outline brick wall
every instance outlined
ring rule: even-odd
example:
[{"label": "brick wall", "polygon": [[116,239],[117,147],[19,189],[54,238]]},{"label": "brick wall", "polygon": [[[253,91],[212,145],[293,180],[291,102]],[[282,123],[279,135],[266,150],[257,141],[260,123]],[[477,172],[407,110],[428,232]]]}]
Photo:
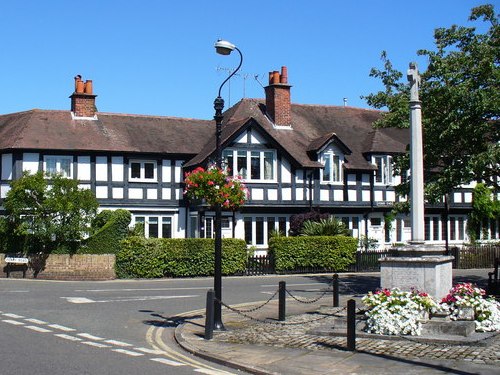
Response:
[{"label": "brick wall", "polygon": [[[77,254],[73,255],[63,254],[52,254],[42,258],[30,258],[30,264],[26,273],[26,278],[35,278],[35,269],[42,269],[36,274],[36,278],[41,279],[70,280],[108,280],[116,278],[115,269],[115,254],[98,255],[90,254]],[[6,270],[5,255],[0,253],[0,278],[5,278],[7,275]],[[9,276],[17,278],[23,277],[22,266],[18,266]]]}]

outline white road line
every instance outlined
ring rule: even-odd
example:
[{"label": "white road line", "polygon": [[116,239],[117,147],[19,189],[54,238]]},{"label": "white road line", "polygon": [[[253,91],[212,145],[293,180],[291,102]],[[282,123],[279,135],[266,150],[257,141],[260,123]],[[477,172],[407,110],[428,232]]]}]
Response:
[{"label": "white road line", "polygon": [[155,355],[164,354],[165,352],[161,350],[158,350],[141,347],[134,347],[134,351],[135,350],[146,353],[147,354],[153,354]]},{"label": "white road line", "polygon": [[28,290],[15,290],[11,291],[7,291],[7,293],[27,293],[31,291]]},{"label": "white road line", "polygon": [[[306,283],[288,284],[287,282],[286,286],[300,286],[317,285],[322,283]],[[261,287],[272,287],[276,288],[279,286],[275,284],[276,285],[261,285]]]},{"label": "white road line", "polygon": [[186,364],[175,361],[170,360],[163,358],[152,358],[149,360],[153,361],[168,365],[173,366],[185,366]]},{"label": "white road line", "polygon": [[152,296],[130,297],[116,297],[115,299],[99,300],[93,300],[88,298],[78,297],[59,297],[67,300],[67,302],[79,304],[88,303],[99,303],[122,302],[132,302],[141,301],[160,300],[182,298],[192,298],[199,297],[199,295],[181,295],[179,296]]},{"label": "white road line", "polygon": [[65,334],[56,334],[53,336],[55,336],[71,341],[81,341],[82,339],[80,338]]},{"label": "white road line", "polygon": [[225,371],[221,371],[217,370],[207,369],[200,368],[198,369],[194,369],[194,372],[196,372],[209,375],[215,375],[232,374]]},{"label": "white road line", "polygon": [[110,339],[108,340],[103,341],[105,342],[116,346],[127,347],[131,347],[134,345],[125,342]]},{"label": "white road line", "polygon": [[75,292],[106,292],[139,291],[162,291],[185,290],[197,290],[201,289],[204,290],[212,288],[214,286],[202,286],[198,287],[189,287],[167,288],[138,288],[116,289],[95,289],[79,290],[75,290]]},{"label": "white road line", "polygon": [[107,348],[111,346],[107,345],[101,343],[89,341],[83,341],[82,344],[84,344],[95,347],[102,348]]},{"label": "white road line", "polygon": [[25,328],[31,329],[31,330],[43,333],[53,332],[51,330],[44,328],[36,326],[34,326],[28,325],[30,326],[25,326]]},{"label": "white road line", "polygon": [[144,356],[144,354],[124,349],[112,349],[112,351],[124,354],[135,357],[142,356]]},{"label": "white road line", "polygon": [[4,316],[14,318],[20,319],[24,319],[26,317],[18,315],[17,314],[9,313],[3,313]]},{"label": "white road line", "polygon": [[86,333],[79,333],[76,335],[87,339],[99,341],[104,340],[104,338],[99,337]]},{"label": "white road line", "polygon": [[31,318],[29,319],[24,319],[27,321],[31,323],[43,325],[49,324],[47,322],[40,320]]},{"label": "white road line", "polygon": [[24,325],[24,323],[22,322],[17,321],[13,320],[2,320],[3,322],[8,323],[14,325]]},{"label": "white road line", "polygon": [[68,332],[76,331],[76,329],[71,328],[64,326],[56,324],[50,324],[49,327],[60,330]]}]

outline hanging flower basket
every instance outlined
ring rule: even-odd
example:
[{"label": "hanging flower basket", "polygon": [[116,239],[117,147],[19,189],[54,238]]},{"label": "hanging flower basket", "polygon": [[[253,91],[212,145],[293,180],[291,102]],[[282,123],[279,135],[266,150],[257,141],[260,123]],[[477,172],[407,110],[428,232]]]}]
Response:
[{"label": "hanging flower basket", "polygon": [[214,207],[219,203],[222,209],[233,210],[237,210],[240,206],[244,204],[247,198],[247,189],[239,177],[235,177],[229,176],[228,172],[214,167],[210,167],[206,169],[199,167],[194,170],[185,174],[185,187],[184,194],[190,201],[205,201],[210,207]]}]

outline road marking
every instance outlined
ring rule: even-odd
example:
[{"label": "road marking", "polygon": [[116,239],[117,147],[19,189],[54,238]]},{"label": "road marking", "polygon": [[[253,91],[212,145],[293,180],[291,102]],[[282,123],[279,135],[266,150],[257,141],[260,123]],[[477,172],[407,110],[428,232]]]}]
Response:
[{"label": "road marking", "polygon": [[76,337],[65,334],[55,334],[55,336],[68,340],[73,341],[80,341],[83,339]]},{"label": "road marking", "polygon": [[162,350],[152,349],[140,347],[135,347],[134,350],[140,351],[149,354],[156,354],[154,355],[164,354],[164,352]]},{"label": "road marking", "polygon": [[44,325],[49,323],[46,322],[41,320],[31,318],[29,319],[24,319],[27,321],[31,323]]},{"label": "road marking", "polygon": [[[327,284],[325,283],[305,283],[289,284],[287,283],[286,285],[287,287],[292,286],[302,286],[315,285],[317,286],[319,284]],[[272,287],[277,288],[277,285],[261,285],[261,287]]]},{"label": "road marking", "polygon": [[18,315],[17,314],[9,313],[3,313],[4,316],[14,318],[20,319],[24,319],[26,317]]},{"label": "road marking", "polygon": [[28,290],[14,290],[10,291],[5,291],[8,293],[27,293],[31,291]]},{"label": "road marking", "polygon": [[198,289],[207,290],[214,287],[212,286],[202,286],[198,287],[189,287],[167,288],[137,288],[115,289],[93,289],[79,290],[75,290],[75,292],[110,292],[133,291],[162,291],[185,290],[200,290]]},{"label": "road marking", "polygon": [[76,335],[87,339],[99,341],[104,340],[104,338],[99,337],[86,333],[79,333]]},{"label": "road marking", "polygon": [[153,361],[168,365],[175,366],[185,366],[186,364],[171,360],[170,360],[163,358],[152,358],[149,360]]},{"label": "road marking", "polygon": [[31,329],[31,330],[43,333],[53,332],[51,330],[36,326],[34,326],[28,325],[30,326],[25,326],[25,328]]},{"label": "road marking", "polygon": [[124,342],[110,339],[108,340],[103,341],[105,342],[114,345],[118,346],[127,347],[131,347],[134,345]]},{"label": "road marking", "polygon": [[139,301],[162,300],[166,299],[187,298],[192,298],[199,297],[199,295],[182,295],[178,296],[152,296],[130,297],[118,297],[115,299],[99,300],[95,300],[87,298],[81,297],[59,297],[67,300],[67,302],[79,304],[88,303],[99,303],[122,302],[134,302]]},{"label": "road marking", "polygon": [[97,301],[94,301],[94,300],[82,297],[61,297],[59,298],[67,299],[67,301],[73,303],[78,304],[89,303],[93,303]]},{"label": "road marking", "polygon": [[2,320],[3,322],[8,323],[14,325],[24,325],[24,323],[22,322],[17,321],[13,320]]},{"label": "road marking", "polygon": [[76,331],[76,329],[71,328],[64,326],[56,324],[50,324],[49,327],[60,330],[68,332]]},{"label": "road marking", "polygon": [[102,348],[107,348],[111,346],[107,345],[101,343],[90,341],[83,341],[82,344],[84,344],[95,347]]},{"label": "road marking", "polygon": [[194,369],[194,372],[202,373],[204,374],[211,375],[215,375],[230,374],[230,373],[223,371],[219,370],[205,369],[202,368],[198,369]]},{"label": "road marking", "polygon": [[144,354],[124,349],[112,349],[112,351],[113,351],[124,354],[135,357],[142,356],[144,356]]}]

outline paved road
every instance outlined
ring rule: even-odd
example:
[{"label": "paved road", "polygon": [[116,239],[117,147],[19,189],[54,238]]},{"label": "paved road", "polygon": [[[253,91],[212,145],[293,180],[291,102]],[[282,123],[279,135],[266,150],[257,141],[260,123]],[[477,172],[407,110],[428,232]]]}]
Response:
[{"label": "paved road", "polygon": [[[181,351],[173,342],[173,328],[186,318],[192,318],[203,313],[206,291],[212,287],[213,280],[209,278],[192,279],[171,279],[148,281],[143,280],[100,282],[67,282],[14,279],[0,279],[0,374],[38,374],[43,375],[74,374],[183,374],[202,373],[213,374],[234,373],[234,371],[202,361]],[[286,280],[290,288],[296,288],[299,293],[312,293],[327,286],[332,278],[326,276],[310,277],[248,277],[224,278],[223,300],[230,304],[265,300],[275,293],[279,280]]]}]

